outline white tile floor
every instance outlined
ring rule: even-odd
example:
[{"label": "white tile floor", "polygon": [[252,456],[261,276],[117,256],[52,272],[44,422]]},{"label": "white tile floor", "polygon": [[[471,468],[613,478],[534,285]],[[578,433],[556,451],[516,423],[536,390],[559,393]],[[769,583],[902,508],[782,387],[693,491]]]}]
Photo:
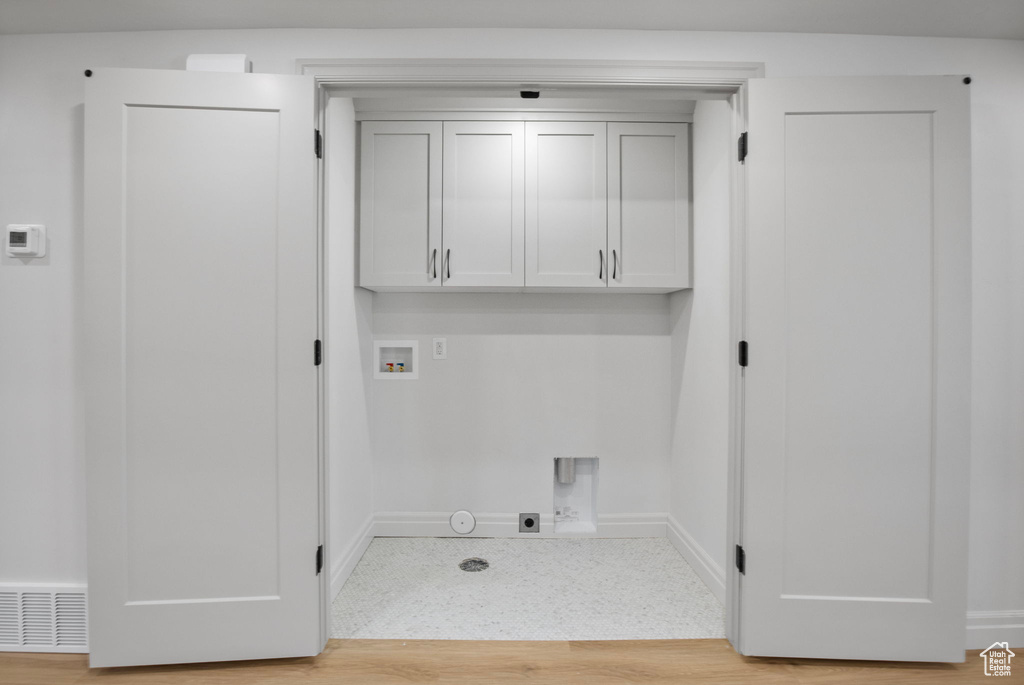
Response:
[{"label": "white tile floor", "polygon": [[[724,637],[724,613],[720,603],[665,538],[614,539],[375,538],[333,604],[331,633],[334,638],[518,640],[693,639]],[[464,572],[457,565],[470,556],[488,560],[490,567],[482,572]]]}]

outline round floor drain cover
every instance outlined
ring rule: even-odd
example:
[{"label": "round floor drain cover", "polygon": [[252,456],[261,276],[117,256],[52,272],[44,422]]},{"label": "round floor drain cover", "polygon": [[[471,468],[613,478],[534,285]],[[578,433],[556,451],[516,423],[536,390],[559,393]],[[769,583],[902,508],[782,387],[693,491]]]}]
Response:
[{"label": "round floor drain cover", "polygon": [[477,572],[485,570],[489,567],[489,563],[483,559],[474,557],[472,558],[468,558],[464,560],[459,564],[459,568],[464,571],[471,572]]}]

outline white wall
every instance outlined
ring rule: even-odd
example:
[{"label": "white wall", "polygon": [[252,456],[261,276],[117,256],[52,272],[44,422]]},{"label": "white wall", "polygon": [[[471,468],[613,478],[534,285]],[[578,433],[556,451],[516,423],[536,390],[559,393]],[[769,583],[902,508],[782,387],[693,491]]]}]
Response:
[{"label": "white wall", "polygon": [[700,101],[694,111],[692,156],[693,200],[693,289],[670,295],[672,406],[672,435],[670,535],[718,597],[724,597],[724,572],[726,549],[727,462],[729,446],[730,371],[735,360],[730,335],[730,171],[735,152],[731,108],[725,101]]},{"label": "white wall", "polygon": [[[825,35],[632,31],[281,30],[0,36],[0,223],[40,222],[49,225],[51,257],[41,266],[0,261],[0,580],[48,582],[84,580],[84,493],[80,422],[82,402],[76,360],[77,295],[81,270],[81,70],[109,66],[182,68],[186,54],[200,52],[248,52],[257,71],[290,73],[296,57],[500,57],[584,59],[764,61],[769,77],[842,74],[930,74],[969,73],[973,76],[974,358],[970,605],[973,610],[1022,610],[1024,601],[1024,463],[1024,362],[1016,352],[1024,348],[1024,193],[1024,129],[1018,125],[1024,111],[1024,42]],[[710,539],[721,525],[706,513]],[[697,541],[709,551],[721,542],[701,539]]]},{"label": "white wall", "polygon": [[[377,339],[419,339],[421,376],[415,381],[379,380],[374,387],[375,507],[380,512],[451,512],[461,508],[490,513],[537,512],[549,517],[553,509],[553,458],[559,456],[597,456],[600,460],[599,514],[666,513],[668,505],[669,344],[666,297],[653,295],[575,296],[571,295],[435,294],[376,294],[374,301],[374,334]],[[430,350],[431,337],[447,337],[447,360],[432,360]]]},{"label": "white wall", "polygon": [[370,412],[372,387],[370,359],[372,355],[372,293],[354,286],[358,249],[353,237],[356,233],[356,127],[354,110],[350,99],[332,98],[327,109],[325,133],[326,147],[325,162],[327,285],[326,313],[328,325],[324,348],[329,395],[327,402],[330,538],[326,549],[335,592],[369,543],[373,510],[373,472]]}]

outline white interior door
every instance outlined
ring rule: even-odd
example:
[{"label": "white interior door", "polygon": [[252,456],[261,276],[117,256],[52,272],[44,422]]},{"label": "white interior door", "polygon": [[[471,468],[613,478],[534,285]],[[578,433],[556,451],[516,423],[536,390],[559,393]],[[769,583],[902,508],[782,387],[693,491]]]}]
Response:
[{"label": "white interior door", "polygon": [[607,247],[607,125],[602,122],[526,122],[526,264],[525,282],[526,286],[583,287],[606,287],[609,261]]},{"label": "white interior door", "polygon": [[739,650],[747,655],[962,662],[965,644],[970,378],[970,216],[969,89],[959,77],[754,80],[749,89],[748,217],[746,337],[750,346],[745,378],[742,541],[746,572],[741,578]]},{"label": "white interior door", "polygon": [[453,286],[524,286],[524,126],[523,122],[444,122],[443,165],[442,241],[444,252],[443,284]]},{"label": "white interior door", "polygon": [[318,337],[318,246],[313,83],[308,77],[99,69],[86,84],[86,223],[85,246],[89,629],[92,667],[314,655],[321,651],[320,502],[318,439],[318,367],[314,365],[314,342]]}]

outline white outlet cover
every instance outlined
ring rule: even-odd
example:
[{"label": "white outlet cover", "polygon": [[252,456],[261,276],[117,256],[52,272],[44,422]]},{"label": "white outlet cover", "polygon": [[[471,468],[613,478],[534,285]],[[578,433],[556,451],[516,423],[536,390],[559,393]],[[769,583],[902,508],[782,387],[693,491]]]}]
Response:
[{"label": "white outlet cover", "polygon": [[472,532],[475,528],[476,520],[472,513],[466,510],[460,510],[453,513],[450,519],[451,528],[457,533],[465,535]]},{"label": "white outlet cover", "polygon": [[447,359],[447,353],[446,338],[433,338],[432,345],[433,359],[438,360],[443,360]]}]

